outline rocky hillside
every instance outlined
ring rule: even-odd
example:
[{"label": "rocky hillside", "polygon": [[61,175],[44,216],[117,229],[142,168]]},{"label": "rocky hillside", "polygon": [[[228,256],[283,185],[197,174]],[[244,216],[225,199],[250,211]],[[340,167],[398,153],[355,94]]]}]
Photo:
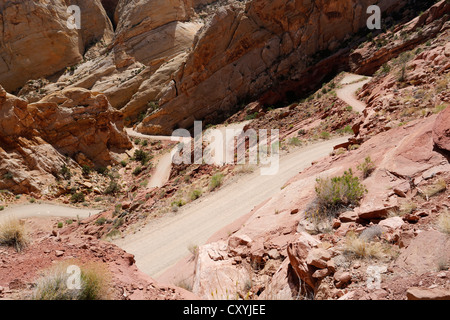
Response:
[{"label": "rocky hillside", "polygon": [[[383,16],[383,29],[368,32],[366,8],[374,1],[326,0],[93,0],[28,0],[0,2],[0,212],[12,206],[41,200],[103,209],[101,213],[83,220],[29,219],[19,222],[30,230],[28,244],[22,252],[1,246],[0,298],[29,298],[41,271],[53,264],[74,258],[103,263],[113,275],[110,298],[122,299],[449,299],[449,203],[450,163],[450,1],[378,0]],[[235,177],[246,174],[255,168],[230,165],[170,165],[161,173],[161,164],[175,144],[166,137],[151,137],[147,135],[171,135],[175,128],[191,128],[197,119],[208,125],[246,121],[245,129],[279,129],[281,156],[322,140],[345,135],[329,156],[315,162],[287,182],[279,191],[238,221],[217,233],[205,245],[189,247],[192,255],[164,274],[174,285],[162,286],[138,270],[133,256],[109,242],[139,231],[148,223],[170,214],[175,215],[187,204],[194,206]],[[68,28],[68,5],[80,7],[80,29]],[[360,85],[357,93],[347,91],[351,85]],[[348,94],[357,105],[347,102]]]},{"label": "rocky hillside", "polygon": [[[80,5],[81,14],[81,30],[69,30],[65,25],[68,16],[61,1],[54,0],[49,4],[38,2],[16,4],[5,2],[2,18],[5,22],[2,42],[5,48],[2,52],[4,65],[0,82],[9,92],[21,89],[19,95],[32,102],[63,87],[81,87],[105,94],[114,108],[121,109],[128,121],[146,118],[138,130],[148,133],[170,133],[174,127],[191,127],[194,118],[213,122],[236,109],[241,103],[276,87],[284,87],[289,83],[292,91],[304,87],[301,91],[308,91],[337,69],[328,64],[324,70],[314,66],[321,59],[336,51],[366,24],[366,14],[363,9],[370,3],[355,4],[351,1],[311,2],[296,1],[286,6],[284,1],[97,1],[80,4],[75,0],[71,4]],[[407,1],[380,1],[383,12],[393,13],[401,9]],[[28,55],[26,60],[10,56],[12,51],[23,52],[35,48],[36,56]],[[22,28],[36,31],[23,42],[19,36]],[[28,11],[29,21],[16,21],[17,12]],[[36,25],[42,18],[51,16],[53,25]],[[305,75],[321,73],[321,77],[309,77],[308,86],[301,80]],[[54,34],[46,33],[47,29],[61,31]],[[217,39],[218,32],[227,36]]]},{"label": "rocky hillside", "polygon": [[[185,275],[192,285],[193,292],[206,299],[240,298],[245,299],[449,299],[450,291],[448,284],[449,254],[448,220],[450,207],[448,188],[450,175],[448,138],[450,130],[449,31],[448,15],[436,19],[430,18],[436,13],[449,11],[448,3],[440,2],[410,22],[374,37],[353,51],[353,57],[358,59],[358,68],[364,68],[373,77],[359,93],[359,98],[368,103],[362,115],[350,121],[354,134],[348,143],[337,146],[332,154],[290,180],[278,194],[254,210],[239,226],[231,225],[198,249],[192,279]],[[267,110],[255,104],[243,114],[252,115],[256,111],[257,119],[250,125],[254,128],[281,127],[286,144],[292,144],[295,138],[300,144],[324,130],[333,131],[333,125],[343,128],[347,124],[344,110],[333,112],[341,108],[332,89],[339,86],[341,75],[303,102],[276,110]],[[361,191],[358,202],[350,203],[346,197],[341,208],[321,206],[331,188],[325,181],[331,184],[356,176],[353,192]],[[431,38],[422,42],[417,40],[425,33],[432,33]],[[315,110],[313,114],[305,115],[303,110]],[[330,110],[324,102],[333,103],[334,108]],[[390,42],[385,46],[377,45],[381,41]],[[378,278],[379,285],[369,286]]]}]

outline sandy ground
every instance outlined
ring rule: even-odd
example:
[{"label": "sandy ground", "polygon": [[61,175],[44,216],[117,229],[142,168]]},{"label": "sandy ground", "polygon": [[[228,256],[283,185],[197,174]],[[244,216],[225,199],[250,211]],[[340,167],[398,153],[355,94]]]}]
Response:
[{"label": "sandy ground", "polygon": [[359,100],[358,99],[355,93],[367,83],[372,79],[372,78],[354,74],[347,74],[341,82],[341,85],[343,85],[343,88],[337,90],[336,93],[338,98],[339,98],[351,106],[352,106],[355,111],[362,113],[366,107],[365,103]]},{"label": "sandy ground", "polygon": [[238,177],[218,190],[182,208],[179,212],[151,222],[137,232],[115,241],[117,245],[126,251],[135,255],[137,265],[140,270],[155,278],[188,254],[190,245],[202,245],[215,233],[241,217],[247,214],[256,206],[276,194],[287,181],[315,161],[329,154],[335,145],[347,141],[349,137],[342,137],[298,149],[280,159],[280,170],[278,174],[273,176],[262,176],[258,170],[251,174]]}]

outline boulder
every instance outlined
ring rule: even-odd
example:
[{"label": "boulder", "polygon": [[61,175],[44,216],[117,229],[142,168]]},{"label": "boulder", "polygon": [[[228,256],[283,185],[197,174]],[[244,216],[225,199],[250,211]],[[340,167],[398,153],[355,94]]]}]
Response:
[{"label": "boulder", "polygon": [[320,244],[320,241],[316,239],[304,231],[296,240],[288,245],[287,251],[290,263],[294,271],[300,279],[306,283],[309,287],[314,288],[316,283],[316,281],[312,276],[314,269],[307,263],[307,259],[309,252]]},{"label": "boulder", "polygon": [[413,287],[408,289],[406,295],[408,300],[450,300],[450,289],[435,287],[437,288],[427,288]]},{"label": "boulder", "polygon": [[378,225],[382,227],[386,228],[390,230],[397,230],[401,228],[404,224],[404,222],[402,218],[400,217],[392,217],[381,221]]},{"label": "boulder", "polygon": [[[450,239],[447,235],[435,230],[428,231],[424,231],[420,233],[412,240],[407,248],[400,254],[395,263],[395,265],[405,270],[418,274],[422,274],[438,268],[440,262],[450,260],[450,252],[448,249],[450,246]],[[400,238],[402,242],[402,236]]]},{"label": "boulder", "polygon": [[450,108],[448,107],[439,114],[435,122],[433,129],[433,140],[436,146],[440,149],[450,151]]},{"label": "boulder", "polygon": [[331,255],[329,251],[326,250],[321,248],[317,248],[310,251],[306,259],[307,264],[315,267],[320,269],[327,268],[327,261],[331,260]]}]

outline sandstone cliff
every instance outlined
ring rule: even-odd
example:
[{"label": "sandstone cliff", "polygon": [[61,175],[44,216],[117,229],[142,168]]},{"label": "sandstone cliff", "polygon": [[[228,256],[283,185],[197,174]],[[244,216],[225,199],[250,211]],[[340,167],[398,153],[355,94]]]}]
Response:
[{"label": "sandstone cliff", "polygon": [[36,192],[46,192],[46,188],[55,182],[63,166],[77,166],[68,157],[74,158],[80,165],[97,166],[105,166],[112,163],[117,163],[120,158],[119,154],[130,148],[132,144],[123,129],[123,116],[111,107],[105,96],[94,93],[84,89],[67,89],[53,94],[37,103],[29,104],[25,101],[7,93],[1,87],[0,97],[0,189],[6,189],[17,193]]}]

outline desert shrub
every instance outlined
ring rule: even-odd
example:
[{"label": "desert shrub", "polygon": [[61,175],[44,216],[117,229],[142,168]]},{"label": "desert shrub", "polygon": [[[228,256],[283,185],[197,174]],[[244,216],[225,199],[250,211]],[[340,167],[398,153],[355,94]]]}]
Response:
[{"label": "desert shrub", "polygon": [[138,176],[141,172],[142,174],[143,168],[141,166],[139,166],[135,168],[133,172],[133,175]]},{"label": "desert shrub", "polygon": [[290,139],[288,143],[289,145],[296,146],[301,146],[302,144],[301,140],[299,138],[295,137],[294,137]]},{"label": "desert shrub", "polygon": [[95,223],[95,224],[100,226],[105,224],[107,220],[105,217],[101,217],[97,219]]},{"label": "desert shrub", "polygon": [[29,199],[30,204],[31,203],[35,203],[36,201],[37,200],[33,197]]},{"label": "desert shrub", "polygon": [[106,265],[99,263],[93,263],[85,264],[80,266],[80,289],[73,289],[69,288],[68,283],[71,274],[67,272],[69,266],[69,262],[63,262],[45,271],[37,282],[31,298],[34,300],[105,300],[109,298],[109,289],[111,285],[111,277]]},{"label": "desert shrub", "polygon": [[128,161],[122,160],[120,163],[122,167],[126,167],[128,163],[126,162]]},{"label": "desert shrub", "polygon": [[137,137],[134,141],[135,144],[138,145],[140,144],[141,140],[138,138]]},{"label": "desert shrub", "polygon": [[213,175],[211,179],[210,186],[210,190],[214,190],[220,187],[223,183],[224,176],[222,173],[218,173],[214,175]]},{"label": "desert shrub", "polygon": [[58,222],[57,225],[58,228],[63,228],[63,222]]},{"label": "desert shrub", "polygon": [[71,170],[64,164],[62,168],[60,169],[60,173],[62,177],[66,180],[70,180],[72,175],[71,172]]},{"label": "desert shrub", "polygon": [[375,165],[372,161],[369,155],[368,157],[366,157],[363,163],[359,164],[357,168],[362,172],[363,176],[364,179],[368,178],[372,173],[375,169]]},{"label": "desert shrub", "polygon": [[324,131],[320,133],[320,138],[326,140],[330,139],[331,136],[329,132]]},{"label": "desert shrub", "polygon": [[120,186],[115,180],[111,180],[109,184],[106,188],[104,192],[105,194],[109,195],[113,195],[119,192],[120,192]]},{"label": "desert shrub", "polygon": [[142,165],[148,164],[147,163],[150,159],[150,157],[148,153],[143,150],[136,150],[134,153],[134,157],[133,157],[136,161],[140,161]]},{"label": "desert shrub", "polygon": [[97,173],[101,174],[102,175],[107,175],[109,171],[106,167],[100,167],[96,168]]},{"label": "desert shrub", "polygon": [[9,180],[13,179],[13,174],[10,172],[6,172],[3,176],[3,177],[5,180]]},{"label": "desert shrub", "polygon": [[358,205],[360,200],[367,191],[364,185],[360,181],[358,177],[353,176],[353,171],[350,169],[341,176],[330,178],[318,178],[316,181],[316,185],[315,189],[316,193],[316,198],[313,204],[307,209],[306,216],[311,219],[317,222],[329,219],[335,217],[338,213],[347,208]]},{"label": "desert shrub", "polygon": [[171,205],[172,207],[176,206],[177,207],[181,207],[185,205],[186,203],[183,199],[179,199],[177,200],[172,202]]},{"label": "desert shrub", "polygon": [[380,242],[370,241],[366,240],[365,238],[359,237],[353,232],[349,232],[346,237],[344,247],[344,253],[348,255],[352,255],[361,258],[375,258],[380,259],[389,256],[393,255],[391,248],[387,246]]},{"label": "desert shrub", "polygon": [[4,206],[0,206],[0,211],[3,211],[4,210]]},{"label": "desert shrub", "polygon": [[74,203],[78,203],[85,202],[85,195],[81,192],[76,193],[72,194],[71,199],[72,202]]},{"label": "desert shrub", "polygon": [[6,220],[0,224],[0,245],[13,247],[19,252],[27,246],[28,241],[24,225],[17,219],[10,218]]},{"label": "desert shrub", "polygon": [[194,201],[195,200],[196,200],[201,197],[202,193],[202,191],[198,189],[194,190],[193,190],[190,195],[190,199]]},{"label": "desert shrub", "polygon": [[82,174],[85,176],[89,176],[92,170],[92,168],[86,165],[83,165],[82,168]]}]

